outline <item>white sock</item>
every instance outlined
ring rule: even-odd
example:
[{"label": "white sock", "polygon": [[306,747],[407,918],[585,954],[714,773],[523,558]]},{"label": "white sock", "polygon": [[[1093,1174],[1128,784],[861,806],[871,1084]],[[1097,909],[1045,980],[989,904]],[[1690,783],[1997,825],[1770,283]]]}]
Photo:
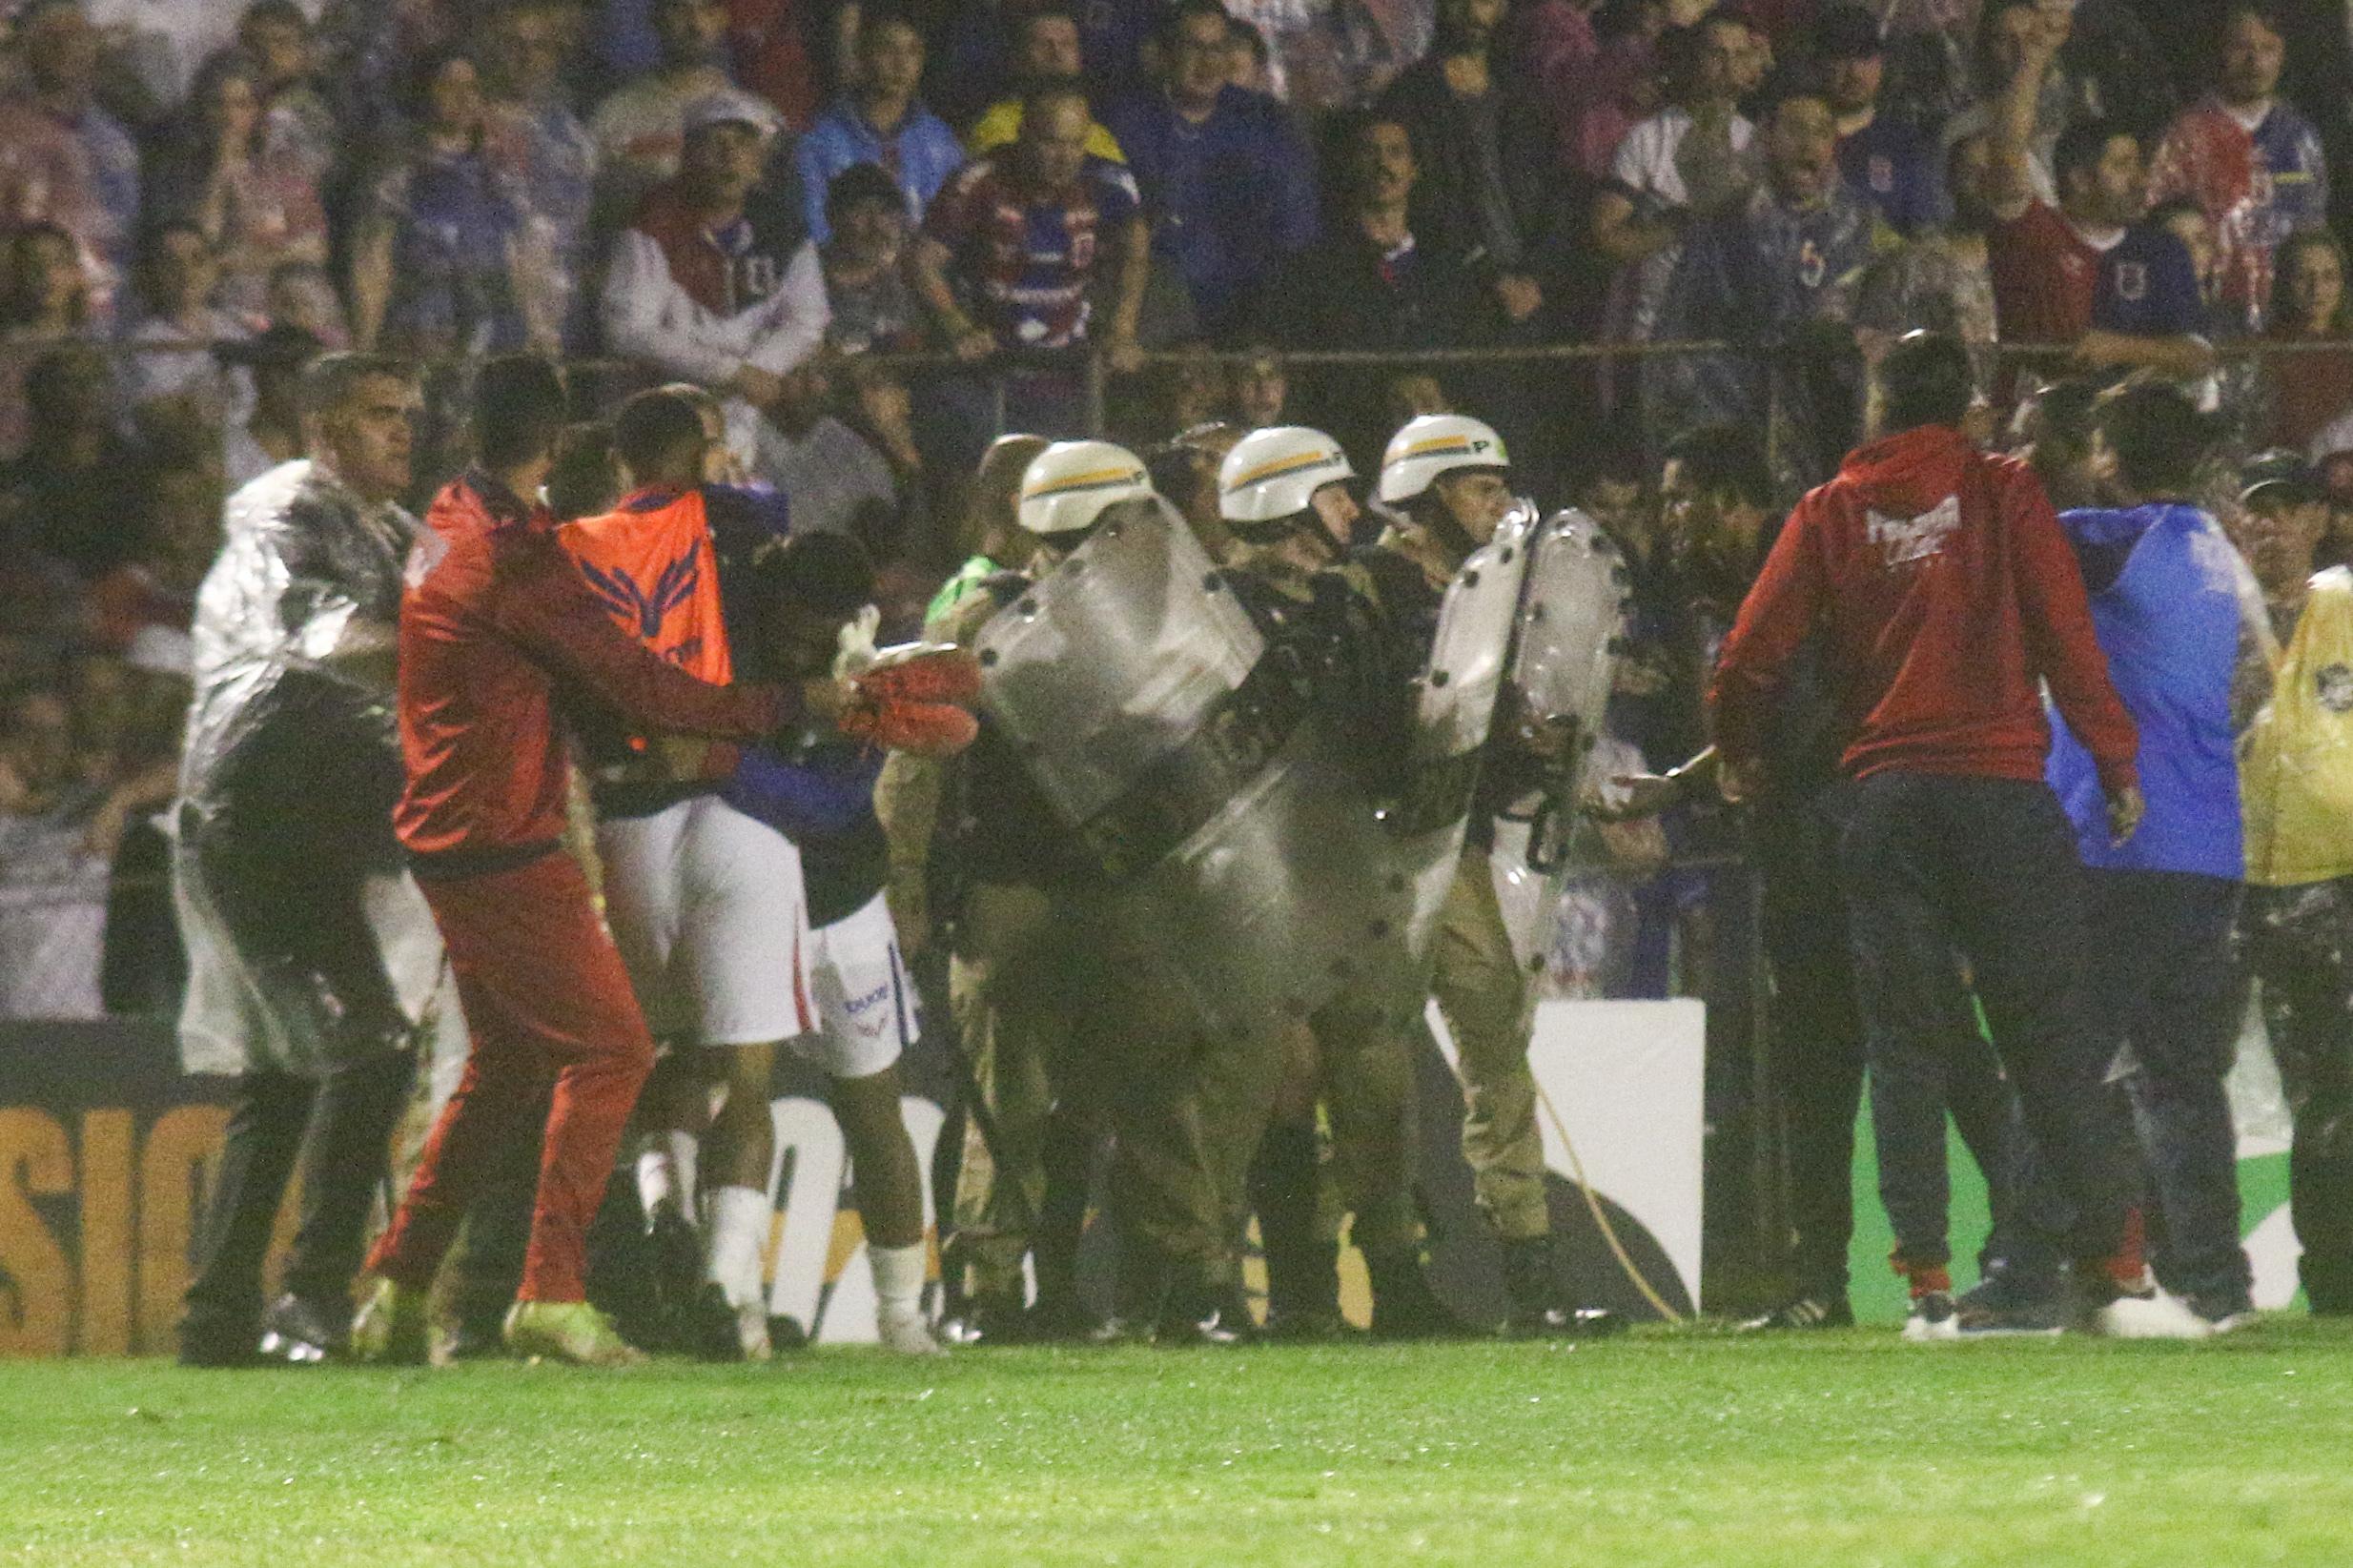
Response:
[{"label": "white sock", "polygon": [[868,1251],[877,1299],[878,1316],[915,1315],[920,1313],[920,1299],[926,1281],[928,1261],[926,1245],[921,1242],[891,1249],[870,1244]]},{"label": "white sock", "polygon": [[699,1140],[695,1134],[672,1130],[658,1135],[665,1147],[680,1205],[689,1215],[693,1214],[698,1188]]},{"label": "white sock", "polygon": [[721,1285],[730,1305],[741,1307],[761,1299],[761,1252],[767,1236],[772,1212],[766,1192],[747,1187],[727,1186],[717,1189],[711,1200],[707,1246],[706,1278]]},{"label": "white sock", "polygon": [[672,1156],[665,1149],[649,1147],[641,1151],[635,1163],[635,1176],[643,1212],[649,1222],[664,1210],[684,1212],[685,1207],[676,1179]]}]

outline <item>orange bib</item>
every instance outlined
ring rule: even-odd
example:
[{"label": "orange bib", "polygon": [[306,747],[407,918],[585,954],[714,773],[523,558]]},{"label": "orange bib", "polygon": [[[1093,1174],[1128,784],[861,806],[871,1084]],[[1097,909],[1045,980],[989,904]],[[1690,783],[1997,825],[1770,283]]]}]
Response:
[{"label": "orange bib", "polygon": [[594,592],[624,629],[664,659],[706,682],[723,685],[732,680],[715,555],[702,493],[692,490],[666,500],[650,494],[629,499],[612,512],[562,524],[558,535]]}]

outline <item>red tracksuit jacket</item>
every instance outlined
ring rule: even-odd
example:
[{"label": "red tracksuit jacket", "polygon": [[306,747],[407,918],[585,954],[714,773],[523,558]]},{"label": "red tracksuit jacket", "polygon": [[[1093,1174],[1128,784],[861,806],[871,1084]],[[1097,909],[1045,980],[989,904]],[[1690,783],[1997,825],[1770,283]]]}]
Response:
[{"label": "red tracksuit jacket", "polygon": [[560,545],[545,511],[525,506],[494,481],[472,472],[444,488],[426,514],[428,531],[410,559],[399,635],[399,722],[407,783],[395,813],[395,829],[420,870],[454,876],[502,868],[556,847],[565,822],[567,764],[555,709],[567,691],[596,698],[643,728],[742,740],[766,737],[789,718],[797,703],[777,687],[708,684],[671,665],[619,628]]},{"label": "red tracksuit jacket", "polygon": [[1735,765],[1754,761],[1787,662],[1811,633],[1823,636],[1823,661],[1851,737],[1842,764],[1852,778],[1887,770],[2040,781],[2050,740],[2038,682],[2046,682],[2063,718],[2091,751],[2107,788],[2135,784],[2136,729],[2108,678],[2077,565],[2038,480],[2022,461],[1980,454],[1954,428],[1926,426],[1877,441],[1852,453],[1836,479],[1808,495],[1790,517],[1722,649],[1709,695],[1717,743]]}]

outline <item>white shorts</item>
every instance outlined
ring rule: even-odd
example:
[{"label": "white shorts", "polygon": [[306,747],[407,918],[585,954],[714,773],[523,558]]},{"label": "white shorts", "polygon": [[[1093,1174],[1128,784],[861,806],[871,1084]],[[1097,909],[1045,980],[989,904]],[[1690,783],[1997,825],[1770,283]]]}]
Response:
[{"label": "white shorts", "polygon": [[603,864],[606,919],[652,1033],[706,1046],[729,1047],[778,1042],[808,1035],[818,1024],[810,990],[811,937],[799,851],[783,834],[711,796],[702,794],[645,817],[614,818],[599,823],[596,845]]},{"label": "white shorts", "polygon": [[810,980],[820,1022],[818,1032],[796,1043],[795,1049],[835,1079],[866,1078],[891,1066],[919,1036],[915,993],[901,961],[892,922],[884,897],[879,894],[854,913],[816,930]]}]

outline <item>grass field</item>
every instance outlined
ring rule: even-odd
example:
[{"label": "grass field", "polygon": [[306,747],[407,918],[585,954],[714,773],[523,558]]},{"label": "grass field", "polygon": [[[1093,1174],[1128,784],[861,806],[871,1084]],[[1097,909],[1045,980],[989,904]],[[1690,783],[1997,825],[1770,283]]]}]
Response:
[{"label": "grass field", "polygon": [[1885,1330],[1755,1344],[1707,1333],[1646,1335],[1600,1346],[1488,1345],[1239,1352],[978,1351],[924,1366],[838,1351],[761,1369],[670,1366],[606,1375],[487,1364],[448,1372],[186,1373],[154,1362],[0,1363],[0,1561],[40,1564],[496,1565],[1001,1563],[1325,1563],[1870,1564],[2338,1564],[2353,1561],[2353,1330],[2289,1317],[2206,1346],[2056,1342],[1910,1348]]}]

